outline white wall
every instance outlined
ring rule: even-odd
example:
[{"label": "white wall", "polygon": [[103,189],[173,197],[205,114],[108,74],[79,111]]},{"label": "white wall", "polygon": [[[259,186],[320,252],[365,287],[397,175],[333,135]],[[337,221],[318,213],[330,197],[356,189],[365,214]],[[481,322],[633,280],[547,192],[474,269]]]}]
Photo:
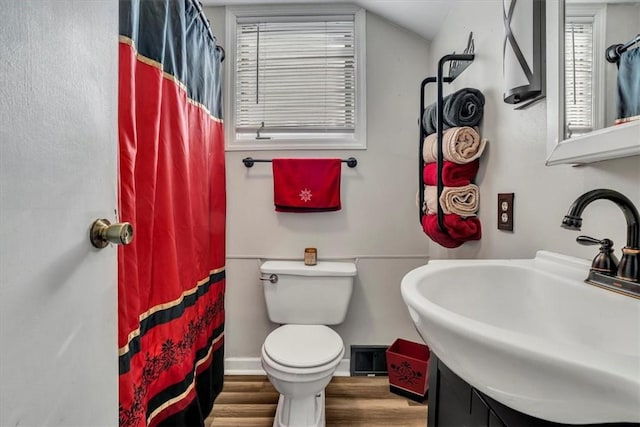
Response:
[{"label": "white wall", "polygon": [[[530,258],[540,249],[547,249],[586,258],[593,258],[597,249],[578,246],[575,242],[578,233],[562,229],[559,225],[571,202],[583,192],[600,187],[612,188],[625,194],[640,206],[640,162],[638,157],[608,161],[577,168],[566,166],[546,167],[546,106],[544,101],[520,112],[502,101],[502,47],[503,39],[502,2],[498,0],[457,2],[437,38],[430,44],[372,14],[367,14],[368,151],[340,152],[227,152],[228,206],[227,320],[226,357],[257,357],[264,338],[275,326],[268,321],[258,276],[258,257],[301,258],[304,246],[317,246],[320,258],[329,257],[428,255],[432,258]],[[482,89],[487,99],[483,134],[490,140],[477,180],[481,190],[479,215],[483,225],[483,238],[478,242],[471,242],[451,251],[430,242],[419,227],[414,199],[417,187],[417,108],[419,104],[419,83],[424,77],[435,75],[435,64],[441,55],[464,49],[469,31],[475,32],[476,61],[445,93],[467,86]],[[337,328],[347,344],[390,344],[396,336],[418,340],[399,293],[399,281],[408,270],[424,263],[424,258],[361,259],[358,265],[359,273],[350,312],[344,324]],[[269,165],[257,165],[252,169],[243,168],[242,157],[303,156],[355,155],[360,163],[355,170],[343,168],[343,210],[337,213],[300,215],[275,213],[273,209],[271,171]],[[624,244],[626,227],[620,210],[609,202],[599,200],[585,210],[583,234],[613,238],[617,252]],[[496,230],[497,192],[515,192],[515,228],[513,233]],[[220,38],[224,33],[224,9],[208,8],[208,13]]]},{"label": "white wall", "polygon": [[[443,55],[464,48],[469,31],[474,32],[476,60],[446,91],[445,95],[465,86],[477,87],[487,96],[482,134],[490,140],[489,147],[482,160],[478,180],[481,195],[479,216],[483,225],[483,237],[479,242],[467,243],[456,250],[446,250],[432,243],[429,254],[433,258],[474,258],[533,257],[536,250],[543,248],[590,259],[597,253],[597,248],[580,246],[575,243],[576,235],[583,234],[601,238],[608,237],[614,240],[617,254],[626,241],[626,226],[620,209],[608,201],[596,201],[585,210],[582,232],[578,233],[560,228],[559,224],[573,200],[582,193],[595,188],[609,188],[623,192],[640,208],[640,159],[636,157],[606,161],[581,167],[561,166],[544,167],[546,152],[546,103],[542,102],[520,112],[502,101],[502,45],[503,41],[502,2],[498,0],[462,1],[456,3],[437,38],[431,44],[431,64],[435,63]],[[496,230],[497,192],[515,192],[514,233]]]},{"label": "white wall", "polygon": [[[348,351],[351,344],[390,344],[397,337],[419,340],[401,297],[399,287],[402,276],[408,271],[426,261],[428,242],[420,228],[415,201],[417,186],[417,157],[419,85],[429,67],[427,41],[372,14],[367,13],[367,123],[368,147],[367,151],[227,152],[227,189],[228,207],[227,238],[226,357],[258,357],[264,338],[276,325],[268,322],[261,285],[258,279],[258,258],[302,258],[304,247],[318,247],[319,258],[358,258],[358,276],[349,313],[344,323],[335,328],[343,338]],[[267,164],[256,164],[251,170],[244,167],[240,159],[247,156],[258,158],[287,157],[357,157],[359,164],[354,170],[343,165],[342,182],[342,211],[329,213],[299,214],[276,213],[274,209],[271,166]],[[216,34],[224,45],[224,8],[209,8],[205,11],[211,20]]]}]

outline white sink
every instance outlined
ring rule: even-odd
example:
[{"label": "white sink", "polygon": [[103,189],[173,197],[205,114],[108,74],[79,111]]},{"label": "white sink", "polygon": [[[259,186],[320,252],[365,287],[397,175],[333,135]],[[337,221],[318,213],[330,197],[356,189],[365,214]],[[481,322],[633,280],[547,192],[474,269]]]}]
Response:
[{"label": "white sink", "polygon": [[539,418],[562,423],[640,422],[640,300],[586,284],[584,280],[588,273],[590,261],[539,250],[534,259],[516,260],[435,260],[406,274],[401,283],[402,295],[420,335],[442,361],[468,383],[494,399],[514,409]]}]

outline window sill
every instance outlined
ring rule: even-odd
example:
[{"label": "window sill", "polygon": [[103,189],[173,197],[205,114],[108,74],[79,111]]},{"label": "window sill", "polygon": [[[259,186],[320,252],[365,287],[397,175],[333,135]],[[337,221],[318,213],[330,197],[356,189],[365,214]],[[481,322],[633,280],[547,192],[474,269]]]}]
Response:
[{"label": "window sill", "polygon": [[292,150],[366,150],[366,142],[364,139],[360,140],[351,140],[347,141],[343,140],[322,139],[312,140],[288,140],[267,139],[263,140],[236,140],[226,143],[225,151],[259,151]]}]

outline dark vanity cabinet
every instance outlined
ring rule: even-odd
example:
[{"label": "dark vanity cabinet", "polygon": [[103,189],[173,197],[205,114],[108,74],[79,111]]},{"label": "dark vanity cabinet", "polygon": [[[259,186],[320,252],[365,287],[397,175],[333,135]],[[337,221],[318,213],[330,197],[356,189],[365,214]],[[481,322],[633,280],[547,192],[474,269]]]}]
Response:
[{"label": "dark vanity cabinet", "polygon": [[[432,352],[429,365],[428,418],[427,427],[546,427],[571,426],[567,424],[560,424],[536,418],[507,407],[475,389],[458,376],[436,357]],[[609,423],[605,424],[598,424],[580,425],[580,427],[640,427],[638,423]]]},{"label": "dark vanity cabinet", "polygon": [[433,427],[439,426],[444,427],[462,426],[477,427],[506,427],[507,425],[500,419],[487,401],[487,396],[476,390],[454,373],[438,359],[432,353],[429,367],[428,426]]}]

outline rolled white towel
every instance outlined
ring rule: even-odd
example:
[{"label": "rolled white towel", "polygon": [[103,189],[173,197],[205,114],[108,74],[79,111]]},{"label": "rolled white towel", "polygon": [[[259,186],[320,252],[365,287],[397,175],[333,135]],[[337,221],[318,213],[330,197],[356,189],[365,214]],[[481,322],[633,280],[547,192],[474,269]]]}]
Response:
[{"label": "rolled white towel", "polygon": [[[452,213],[464,217],[476,216],[479,206],[479,188],[473,184],[459,187],[444,187],[440,199],[440,203],[444,214],[448,214]],[[430,214],[437,214],[437,186],[425,186],[425,206],[423,206],[423,212]]]},{"label": "rolled white towel", "polygon": [[[487,141],[486,139],[480,137],[477,130],[471,127],[457,127],[444,130],[442,143],[444,160],[460,164],[466,164],[480,157],[484,151]],[[427,136],[424,141],[423,156],[425,163],[437,162],[437,132]]]}]

